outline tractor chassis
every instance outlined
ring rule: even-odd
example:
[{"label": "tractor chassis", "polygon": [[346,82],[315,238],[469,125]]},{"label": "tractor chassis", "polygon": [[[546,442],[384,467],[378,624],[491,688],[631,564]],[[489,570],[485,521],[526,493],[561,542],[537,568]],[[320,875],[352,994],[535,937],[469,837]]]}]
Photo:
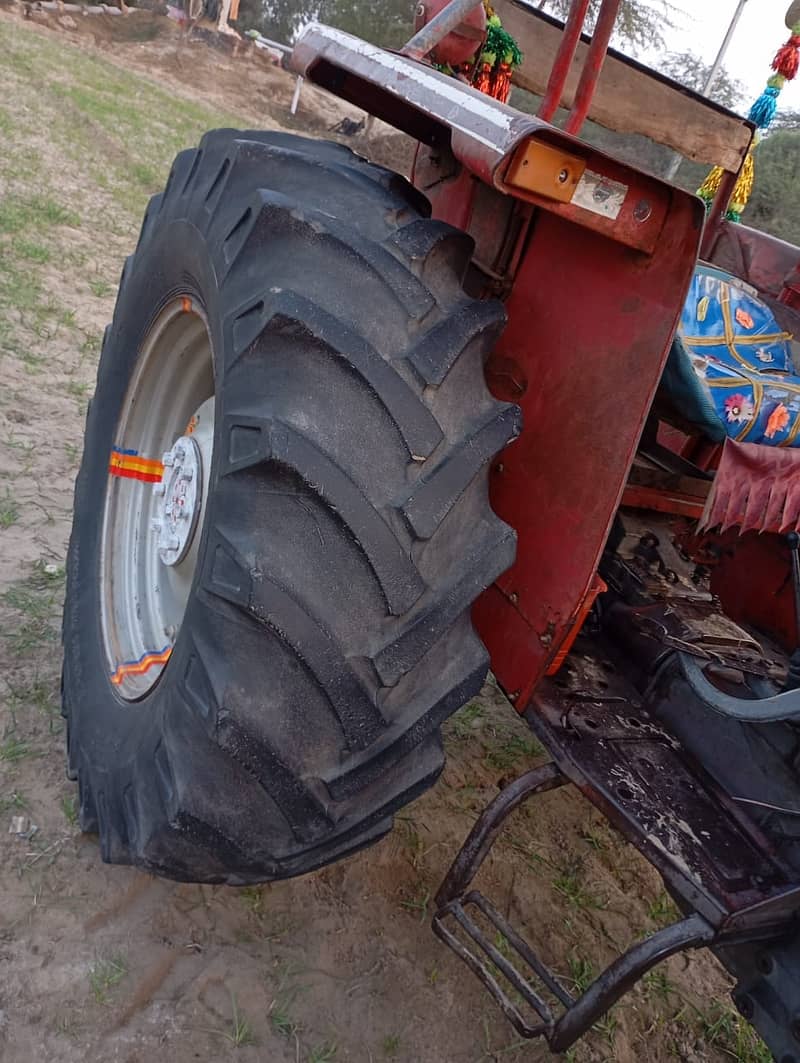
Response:
[{"label": "tractor chassis", "polygon": [[[743,1015],[771,1028],[782,1049],[779,1059],[798,1059],[791,1018],[800,1007],[800,972],[784,972],[778,995],[772,985],[795,932],[794,914],[800,901],[800,877],[778,860],[769,842],[739,804],[731,800],[670,733],[660,726],[645,702],[613,670],[597,683],[597,657],[607,657],[609,649],[582,635],[578,646],[592,651],[571,655],[573,682],[546,680],[523,714],[553,761],[527,772],[503,788],[477,821],[436,895],[433,930],[481,980],[519,1034],[525,1038],[544,1037],[553,1051],[564,1052],[658,962],[682,950],[710,946],[739,980],[733,997]],[[618,958],[576,999],[486,897],[470,885],[512,812],[534,796],[572,784],[656,867],[685,918],[637,942]],[[497,934],[502,935],[517,959],[516,966],[497,946]]]}]

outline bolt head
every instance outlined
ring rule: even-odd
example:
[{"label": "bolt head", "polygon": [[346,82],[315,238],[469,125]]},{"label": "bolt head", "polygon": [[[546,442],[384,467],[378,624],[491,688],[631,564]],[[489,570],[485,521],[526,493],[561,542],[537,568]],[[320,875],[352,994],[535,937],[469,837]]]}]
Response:
[{"label": "bolt head", "polygon": [[172,453],[169,451],[162,454],[162,464],[166,467],[172,467],[174,464],[174,458]]},{"label": "bolt head", "polygon": [[157,533],[161,531],[162,526],[162,522],[157,519],[153,519],[150,523],[150,528],[152,532]]},{"label": "bolt head", "polygon": [[157,496],[163,496],[166,490],[166,486],[163,481],[153,484],[153,494]]}]

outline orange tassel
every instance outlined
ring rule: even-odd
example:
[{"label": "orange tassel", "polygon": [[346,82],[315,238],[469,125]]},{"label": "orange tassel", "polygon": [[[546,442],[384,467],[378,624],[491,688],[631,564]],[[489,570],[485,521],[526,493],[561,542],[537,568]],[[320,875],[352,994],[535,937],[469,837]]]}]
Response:
[{"label": "orange tassel", "polygon": [[787,43],[780,48],[776,54],[772,63],[772,68],[788,80],[793,80],[797,74],[800,66],[800,36],[793,34]]},{"label": "orange tassel", "polygon": [[490,63],[484,63],[476,73],[473,83],[474,87],[480,91],[491,95],[492,69]]},{"label": "orange tassel", "polygon": [[494,72],[491,80],[490,95],[503,103],[507,102],[511,91],[511,67],[505,63],[501,63]]}]

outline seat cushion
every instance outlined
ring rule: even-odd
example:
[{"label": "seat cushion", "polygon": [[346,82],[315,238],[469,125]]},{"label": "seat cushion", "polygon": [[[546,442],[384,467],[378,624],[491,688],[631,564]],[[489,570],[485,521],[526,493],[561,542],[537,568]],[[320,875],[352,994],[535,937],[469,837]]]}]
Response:
[{"label": "seat cushion", "polygon": [[715,441],[731,439],[774,446],[800,446],[800,377],[794,373],[789,343],[791,336],[780,328],[771,311],[752,288],[731,275],[708,266],[698,264],[684,307],[661,385],[675,411]]}]

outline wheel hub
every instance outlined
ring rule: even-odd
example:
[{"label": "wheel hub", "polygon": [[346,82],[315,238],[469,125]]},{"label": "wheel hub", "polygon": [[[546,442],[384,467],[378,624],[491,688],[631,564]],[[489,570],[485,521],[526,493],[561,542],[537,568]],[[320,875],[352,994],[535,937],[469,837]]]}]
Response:
[{"label": "wheel hub", "polygon": [[182,561],[188,552],[194,536],[202,503],[202,461],[200,449],[195,440],[188,436],[181,436],[163,456],[164,476],[162,481],[153,485],[153,490],[156,497],[156,511],[151,523],[151,529],[155,536],[158,555],[163,564],[173,566]]}]

